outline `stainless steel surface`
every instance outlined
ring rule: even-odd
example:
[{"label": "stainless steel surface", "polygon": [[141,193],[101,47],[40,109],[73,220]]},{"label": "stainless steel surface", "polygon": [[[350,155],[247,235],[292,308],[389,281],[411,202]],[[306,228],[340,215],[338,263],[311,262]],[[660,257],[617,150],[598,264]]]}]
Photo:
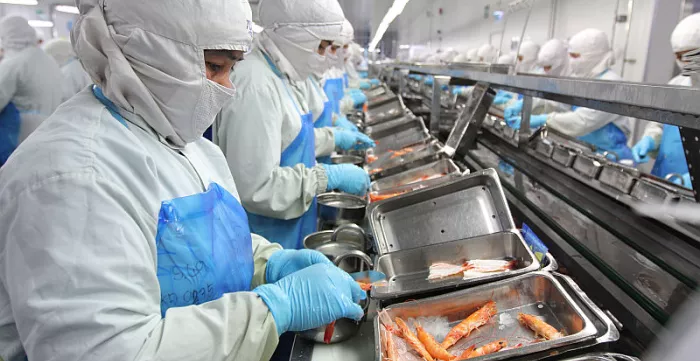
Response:
[{"label": "stainless steel surface", "polygon": [[411,151],[402,155],[392,155],[382,157],[374,162],[366,165],[365,168],[369,173],[372,181],[397,174],[427,164],[437,161],[443,157],[442,149],[436,141],[425,146],[416,147],[412,147]]},{"label": "stainless steel surface", "polygon": [[616,353],[599,352],[601,353],[593,353],[567,358],[560,361],[617,361],[640,361],[638,358],[630,356]]},{"label": "stainless steel surface", "polygon": [[501,64],[479,63],[462,63],[454,62],[449,64],[448,63],[448,68],[458,70],[468,70],[475,71],[496,73],[501,74],[508,74],[513,65]]},{"label": "stainless steel surface", "polygon": [[401,97],[396,97],[395,100],[390,101],[371,109],[368,109],[365,115],[365,120],[364,122],[366,126],[369,126],[377,124],[403,116],[407,111],[404,106],[400,98]]},{"label": "stainless steel surface", "polygon": [[383,105],[387,103],[394,102],[399,100],[399,99],[398,95],[385,93],[370,100],[368,100],[367,104],[368,110],[374,110],[378,107]]},{"label": "stainless steel surface", "polygon": [[545,271],[549,272],[558,270],[559,266],[558,267],[558,263],[556,260],[551,254],[552,253],[546,253],[542,263],[545,265],[541,269],[541,271]]},{"label": "stainless steel surface", "polygon": [[572,166],[579,152],[573,149],[566,147],[562,145],[555,145],[555,146],[551,155],[552,160],[557,163],[567,168]]},{"label": "stainless steel surface", "polygon": [[356,223],[363,220],[366,212],[367,200],[360,197],[349,194],[332,192],[318,195],[317,198],[318,207],[319,229],[323,229],[325,225],[331,225],[335,226],[350,223]]},{"label": "stainless steel surface", "polygon": [[487,116],[488,111],[492,104],[495,94],[496,93],[489,88],[489,84],[483,83],[477,83],[471,91],[467,105],[461,112],[449,136],[445,142],[445,152],[451,157],[459,150],[466,147],[468,148],[474,145],[478,131],[481,127],[484,120]]},{"label": "stainless steel surface", "polygon": [[[520,147],[526,147],[531,133],[530,124],[531,116],[533,105],[532,96],[526,94],[523,98],[523,104],[521,114],[521,120],[520,129],[522,133],[522,141],[518,142]],[[528,11],[528,20],[531,12],[532,6]],[[522,43],[521,41],[519,45]]]},{"label": "stainless steel surface", "polygon": [[[454,179],[461,176],[460,170],[451,159],[442,159],[437,161],[387,177],[372,182],[370,186],[370,191],[379,192],[383,191],[398,192],[406,187],[412,189],[425,188]],[[425,177],[430,177],[438,174],[445,174],[445,176],[435,179],[420,181],[414,181]]]},{"label": "stainless steel surface", "polygon": [[[540,264],[525,243],[519,232],[515,231],[498,233],[466,239],[388,253],[382,256],[377,260],[375,270],[387,274],[388,284],[373,287],[371,297],[382,300],[421,294],[426,292],[466,287],[515,276],[528,272],[539,270]],[[440,262],[458,265],[473,259],[517,260],[516,267],[510,271],[490,274],[480,277],[465,279],[460,275],[438,280],[428,280],[429,268],[432,264]]]},{"label": "stainless steel surface", "polygon": [[378,139],[399,132],[408,128],[424,125],[422,118],[416,117],[412,113],[408,113],[402,117],[364,128],[364,133],[368,136],[374,139]]},{"label": "stainless steel surface", "polygon": [[386,86],[387,85],[381,85],[381,86],[370,89],[363,91],[367,97],[368,101],[374,98],[376,98],[385,94],[389,94],[394,95]]},{"label": "stainless steel surface", "polygon": [[364,162],[364,159],[358,156],[348,155],[333,155],[335,156],[331,156],[331,162],[334,164],[353,164],[358,166],[362,166]]},{"label": "stainless steel surface", "polygon": [[535,146],[535,150],[539,153],[543,155],[548,158],[552,156],[554,149],[554,143],[550,140],[546,138],[541,138],[536,142]]},{"label": "stainless steel surface", "polygon": [[412,127],[392,134],[381,138],[374,138],[376,145],[376,147],[368,151],[369,154],[379,155],[386,152],[400,150],[406,147],[422,143],[427,143],[431,138],[423,124],[414,124]]},{"label": "stainless steel surface", "polygon": [[603,166],[598,179],[602,184],[609,186],[625,194],[629,194],[634,184],[640,175],[639,171],[633,168],[624,166],[609,162]]},{"label": "stainless steel surface", "polygon": [[445,76],[433,76],[432,92],[431,101],[430,129],[430,134],[437,136],[439,132],[439,126],[442,107],[441,101],[443,92],[442,91],[443,85],[448,85],[450,77]]},{"label": "stainless steel surface", "polygon": [[[358,332],[362,323],[347,318],[343,318],[336,321],[333,333],[329,344],[334,344],[348,340],[354,337]],[[317,328],[297,333],[297,335],[306,339],[319,343],[324,343],[324,339],[326,328],[326,326],[322,326]]]},{"label": "stainless steel surface", "polygon": [[450,182],[431,188],[397,196],[385,201],[371,204],[368,209],[368,217],[375,243],[375,248],[380,255],[397,251],[516,229],[495,169],[486,169]]},{"label": "stainless steel surface", "polygon": [[581,154],[576,157],[572,166],[573,169],[580,174],[586,177],[596,179],[601,172],[603,165],[602,160],[594,156]]},{"label": "stainless steel surface", "polygon": [[[521,347],[483,356],[479,360],[499,360],[541,352],[593,340],[597,332],[595,325],[554,277],[546,272],[533,272],[527,274],[460,291],[421,300],[397,304],[384,309],[391,318],[400,317],[405,320],[409,318],[437,316],[447,317],[451,325],[456,325],[485,303],[491,300],[495,301],[499,312],[491,321],[457,343],[452,349],[459,350],[475,343],[479,346],[490,341],[505,339],[512,345],[523,343]],[[524,340],[536,340],[534,333],[517,322],[518,313],[534,314],[566,335],[562,338],[534,343],[529,343]],[[379,318],[375,318],[375,347],[377,351],[376,360],[380,360],[383,353],[381,342],[379,338]]]},{"label": "stainless steel surface", "polygon": [[[303,241],[305,249],[311,249],[316,250],[324,254],[332,261],[334,261],[342,255],[346,254],[352,251],[363,251],[365,248],[365,242],[364,237],[360,238],[353,236],[344,235],[335,241],[330,240],[334,231],[321,231],[310,234]],[[357,272],[361,270],[356,267],[359,263],[347,264],[348,267],[344,268],[347,272]]]}]

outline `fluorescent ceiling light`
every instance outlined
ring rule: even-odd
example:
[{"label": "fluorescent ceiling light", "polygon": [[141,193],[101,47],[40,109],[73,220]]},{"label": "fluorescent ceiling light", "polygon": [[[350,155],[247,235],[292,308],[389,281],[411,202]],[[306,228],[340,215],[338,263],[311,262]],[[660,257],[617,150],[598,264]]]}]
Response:
[{"label": "fluorescent ceiling light", "polygon": [[35,28],[49,28],[54,26],[54,23],[50,21],[38,20],[28,20],[29,25]]},{"label": "fluorescent ceiling light", "polygon": [[33,6],[34,5],[38,5],[38,1],[36,0],[0,0],[0,3],[5,4],[24,5],[29,5]]},{"label": "fluorescent ceiling light", "polygon": [[400,45],[399,48],[400,49],[410,49],[411,46],[406,44],[402,44],[404,45]]},{"label": "fluorescent ceiling light", "polygon": [[64,5],[57,5],[56,7],[55,5],[55,10],[60,12],[72,14],[79,14],[79,11],[77,7],[76,6]]},{"label": "fluorescent ceiling light", "polygon": [[369,45],[369,49],[370,51],[374,50],[385,33],[389,26],[402,12],[409,0],[394,0],[394,2],[385,15],[378,28],[373,39],[372,40]]}]

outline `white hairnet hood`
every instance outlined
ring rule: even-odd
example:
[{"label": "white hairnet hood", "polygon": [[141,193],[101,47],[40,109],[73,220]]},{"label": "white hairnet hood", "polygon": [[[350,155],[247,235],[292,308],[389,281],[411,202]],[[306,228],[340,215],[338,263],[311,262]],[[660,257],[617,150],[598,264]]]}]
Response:
[{"label": "white hairnet hood", "polygon": [[474,49],[470,49],[466,52],[467,62],[473,63],[478,61],[478,48],[472,48]]},{"label": "white hairnet hood", "polygon": [[482,62],[488,63],[492,63],[496,61],[498,56],[498,51],[495,47],[490,44],[484,44],[478,49],[477,54],[477,61]]},{"label": "white hairnet hood", "polygon": [[341,32],[339,38],[337,39],[337,43],[342,46],[350,44],[353,41],[354,37],[354,28],[350,22],[346,19],[345,19],[341,27]]},{"label": "white hairnet hood", "polygon": [[69,40],[63,39],[52,39],[43,46],[43,50],[53,58],[57,62],[59,66],[63,66],[71,60],[75,58],[75,54],[73,48]]},{"label": "white hairnet hood", "polygon": [[515,63],[515,58],[514,54],[510,53],[508,53],[500,56],[497,61],[497,64],[502,64],[511,65]]},{"label": "white hairnet hood", "polygon": [[516,71],[520,73],[529,73],[534,71],[536,67],[537,63],[537,58],[539,51],[539,46],[535,43],[531,41],[525,40],[520,46],[519,52],[519,56],[516,67]]},{"label": "white hairnet hood", "polygon": [[25,18],[18,16],[9,16],[0,20],[0,42],[3,48],[6,52],[23,50],[28,47],[37,45],[37,38],[35,30],[30,26]]},{"label": "white hairnet hood", "polygon": [[233,96],[233,92],[207,79],[203,50],[211,49],[248,51],[252,41],[252,15],[248,1],[212,0],[173,1],[167,0],[77,0],[80,16],[71,33],[72,42],[84,68],[109,99],[119,106],[140,116],[170,144],[179,147],[199,139],[226,102]]},{"label": "white hairnet hood", "polygon": [[671,43],[674,53],[700,48],[700,13],[696,13],[685,18],[678,23],[671,35]]},{"label": "white hairnet hood", "polygon": [[580,57],[570,59],[571,70],[574,76],[589,78],[593,78],[605,72],[614,62],[614,57],[606,34],[600,30],[594,29],[587,29],[578,33],[571,38],[569,42],[569,53],[579,53]]},{"label": "white hairnet hood", "polygon": [[538,65],[542,67],[552,67],[549,71],[545,70],[545,74],[553,76],[569,76],[570,74],[569,64],[568,45],[567,43],[558,39],[549,39],[542,47],[538,55]]},{"label": "white hairnet hood", "polygon": [[264,29],[260,37],[260,42],[265,51],[276,63],[280,70],[286,74],[293,80],[300,81],[305,79],[321,66],[326,64],[326,59],[315,51],[322,40],[336,41],[340,36],[345,17],[337,0],[261,0],[258,6],[259,25]]}]

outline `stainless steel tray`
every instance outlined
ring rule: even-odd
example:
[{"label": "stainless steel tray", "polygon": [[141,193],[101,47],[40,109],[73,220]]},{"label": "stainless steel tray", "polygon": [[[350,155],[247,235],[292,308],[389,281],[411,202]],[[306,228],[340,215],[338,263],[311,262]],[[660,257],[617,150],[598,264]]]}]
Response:
[{"label": "stainless steel tray", "polygon": [[[454,353],[474,344],[478,346],[499,339],[506,339],[509,345],[524,343],[521,347],[483,356],[478,360],[499,360],[523,356],[579,343],[595,339],[597,330],[595,325],[553,275],[546,272],[532,272],[520,276],[499,281],[468,289],[430,298],[393,305],[385,309],[391,319],[398,316],[405,320],[410,318],[438,316],[447,317],[451,327],[456,325],[488,301],[493,300],[497,303],[498,313],[488,323],[461,340],[450,349]],[[520,325],[517,320],[517,316],[521,312],[538,316],[558,330],[566,335],[561,338],[528,344],[527,340],[536,340],[534,332]],[[376,360],[380,360],[383,353],[380,337],[380,321],[378,317],[374,320]]]},{"label": "stainless steel tray", "polygon": [[589,178],[597,178],[601,171],[603,166],[603,160],[596,157],[583,154],[579,154],[576,158],[573,163],[572,168],[580,174]]},{"label": "stainless steel tray", "polygon": [[598,178],[599,182],[625,194],[629,194],[633,186],[639,177],[640,175],[640,171],[634,168],[628,167],[613,163],[607,163],[602,169]]},{"label": "stainless steel tray", "polygon": [[545,138],[541,138],[536,142],[535,146],[535,150],[546,157],[549,158],[552,156],[555,146],[553,142]]},{"label": "stainless steel tray", "polygon": [[364,122],[366,126],[369,126],[377,124],[403,116],[407,111],[399,97],[397,99],[379,105],[374,108],[368,110],[365,115],[365,120]]},{"label": "stainless steel tray", "polygon": [[391,151],[397,151],[416,144],[426,143],[430,141],[431,138],[427,130],[423,124],[415,124],[410,128],[406,129],[381,138],[375,138],[376,147],[372,149],[368,150],[368,154],[374,154],[375,156],[379,156],[384,153]]},{"label": "stainless steel tray", "polygon": [[392,252],[512,230],[515,226],[503,192],[502,186],[494,169],[486,169],[438,186],[401,195],[385,201],[371,204],[368,209],[368,218],[378,254],[382,255]]},{"label": "stainless steel tray", "polygon": [[551,156],[552,160],[561,165],[567,168],[572,166],[579,152],[575,150],[562,145],[556,144]]},{"label": "stainless steel tray", "polygon": [[394,95],[390,90],[388,90],[386,86],[382,85],[381,86],[364,91],[364,92],[368,99],[368,101],[370,101],[381,96],[385,94],[389,94]]},{"label": "stainless steel tray", "polygon": [[576,356],[569,358],[564,359],[560,361],[640,361],[639,358],[634,357],[616,353],[612,353],[602,352],[600,353],[594,353]]},{"label": "stainless steel tray", "polygon": [[398,96],[394,94],[389,94],[385,93],[370,100],[368,100],[367,104],[368,110],[373,110],[378,107],[387,103],[392,102],[398,101]]},{"label": "stainless steel tray", "polygon": [[416,117],[412,114],[408,112],[405,116],[364,128],[364,133],[368,136],[374,139],[378,139],[405,130],[405,129],[417,126],[424,125],[422,118]]},{"label": "stainless steel tray", "polygon": [[[401,191],[403,187],[418,188],[424,188],[450,180],[461,176],[460,170],[451,159],[442,159],[438,161],[399,173],[395,175],[380,179],[371,183],[370,187],[370,191],[377,192],[388,191],[393,192],[397,192]],[[407,183],[423,177],[429,177],[434,175],[443,173],[447,175],[440,178],[414,182],[409,184]]]},{"label": "stainless steel tray", "polygon": [[[461,288],[516,276],[524,273],[539,270],[540,264],[517,231],[509,231],[450,242],[437,244],[389,253],[382,256],[376,262],[375,270],[385,273],[388,281],[386,285],[373,287],[371,294],[372,298],[383,300],[447,289]],[[433,263],[442,262],[453,264],[460,264],[469,259],[486,259],[513,260],[517,261],[515,268],[511,271],[489,274],[485,276],[465,279],[461,275],[437,280],[427,280],[429,273],[429,268]]]},{"label": "stainless steel tray", "polygon": [[368,172],[372,181],[375,181],[382,178],[398,174],[411,169],[416,168],[429,163],[437,161],[445,156],[441,152],[442,148],[436,141],[425,146],[416,147],[409,153],[399,156],[395,156],[385,155],[376,161],[366,165],[365,168]]}]

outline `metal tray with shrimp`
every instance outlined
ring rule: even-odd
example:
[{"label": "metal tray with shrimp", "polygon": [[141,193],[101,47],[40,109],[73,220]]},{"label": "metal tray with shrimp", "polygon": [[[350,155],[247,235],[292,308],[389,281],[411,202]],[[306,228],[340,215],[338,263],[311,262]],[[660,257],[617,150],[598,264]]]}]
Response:
[{"label": "metal tray with shrimp", "polygon": [[404,148],[404,153],[395,153],[382,156],[377,160],[365,166],[365,169],[369,172],[371,181],[376,181],[380,179],[401,173],[439,160],[446,156],[442,152],[442,148],[437,142],[433,142],[425,146]]},{"label": "metal tray with shrimp", "polygon": [[[598,330],[594,322],[553,275],[547,272],[531,272],[520,276],[434,297],[392,305],[382,311],[391,321],[398,317],[404,320],[426,317],[446,317],[450,327],[454,327],[489,301],[496,302],[497,312],[488,322],[458,341],[447,351],[456,356],[472,345],[479,346],[498,340],[505,340],[509,348],[480,357],[479,360],[528,359],[539,359],[529,355],[541,357],[543,352],[565,352],[568,347],[575,347],[579,344],[595,342]],[[532,315],[545,322],[561,333],[561,337],[547,340],[538,340],[533,331],[517,322],[519,313]],[[385,317],[378,317],[374,319],[376,360],[381,360],[384,354],[380,324]]]},{"label": "metal tray with shrimp", "polygon": [[392,252],[513,230],[515,226],[498,175],[494,169],[485,169],[437,186],[397,196],[388,200],[371,204],[366,212],[374,238],[376,251],[380,256]]},{"label": "metal tray with shrimp", "polygon": [[[416,188],[416,186],[421,186],[425,188],[454,179],[462,175],[459,168],[451,159],[443,159],[387,177],[375,181],[370,184],[370,191],[375,192],[400,192],[403,187]],[[431,177],[444,174],[444,176],[437,178],[432,178]],[[423,178],[430,178],[426,180],[419,180]]]},{"label": "metal tray with shrimp", "polygon": [[424,124],[413,123],[411,127],[391,134],[387,136],[379,138],[374,138],[376,144],[375,148],[368,150],[367,154],[374,154],[375,156],[379,156],[390,151],[397,151],[416,144],[424,144],[430,142],[432,139],[427,130]]},{"label": "metal tray with shrimp", "polygon": [[425,126],[422,118],[417,117],[410,113],[405,115],[405,116],[381,123],[371,126],[369,126],[364,129],[364,133],[368,136],[374,139],[379,139],[404,130],[412,127],[421,126]]},{"label": "metal tray with shrimp", "polygon": [[[375,264],[375,269],[387,275],[387,283],[373,287],[371,296],[375,299],[384,300],[435,292],[440,290],[462,288],[515,276],[540,269],[540,265],[518,231],[509,231],[477,237],[388,253],[380,257]],[[476,277],[464,278],[462,274],[434,280],[428,280],[430,266],[437,263],[459,264],[471,259],[504,260],[513,261],[513,268],[507,271],[480,274]],[[388,244],[391,249],[394,244]]]},{"label": "metal tray with shrimp", "polygon": [[406,114],[408,110],[405,107],[400,97],[396,96],[396,97],[372,108],[368,109],[365,115],[365,126],[370,126],[401,117]]}]

